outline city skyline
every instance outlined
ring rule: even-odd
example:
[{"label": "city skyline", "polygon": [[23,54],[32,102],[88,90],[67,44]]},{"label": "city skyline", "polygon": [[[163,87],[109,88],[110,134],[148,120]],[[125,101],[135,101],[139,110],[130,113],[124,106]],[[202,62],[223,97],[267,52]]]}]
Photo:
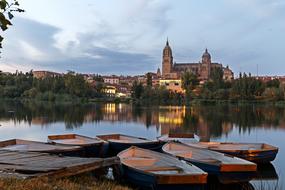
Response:
[{"label": "city skyline", "polygon": [[64,72],[71,70],[82,73],[89,73],[134,75],[149,72],[155,72],[157,68],[161,66],[162,59],[161,55],[167,35],[174,49],[175,61],[200,61],[201,52],[206,48],[210,50],[214,60],[219,60],[222,64],[230,66],[236,75],[240,72],[250,72],[255,75],[258,69],[259,75],[284,75],[282,68],[284,46],[280,40],[285,30],[284,24],[282,25],[285,15],[282,11],[285,7],[285,2],[278,0],[273,2],[253,0],[249,2],[244,0],[234,1],[219,0],[214,2],[193,0],[176,2],[156,0],[145,1],[141,0],[131,1],[126,0],[114,1],[87,1],[83,3],[74,1],[47,1],[36,2],[29,0],[20,1],[21,7],[27,11],[21,14],[17,14],[13,21],[13,26],[4,33],[4,40],[2,53],[0,61],[0,70],[12,72],[19,70],[23,71],[36,70],[49,70],[59,72]]}]

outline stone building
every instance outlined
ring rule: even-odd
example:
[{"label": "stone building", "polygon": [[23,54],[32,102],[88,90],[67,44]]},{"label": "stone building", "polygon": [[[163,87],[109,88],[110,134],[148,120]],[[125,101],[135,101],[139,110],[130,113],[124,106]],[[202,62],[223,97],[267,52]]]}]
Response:
[{"label": "stone building", "polygon": [[32,74],[33,72],[33,77],[39,79],[41,79],[49,77],[59,77],[64,75],[59,73],[48,71],[33,71]]},{"label": "stone building", "polygon": [[184,93],[184,89],[182,87],[182,80],[180,79],[160,79],[159,81],[159,85],[162,86],[164,86],[167,90],[178,93]]},{"label": "stone building", "polygon": [[165,78],[180,78],[181,74],[184,72],[189,71],[197,75],[198,79],[202,81],[206,81],[209,80],[211,72],[212,71],[216,68],[220,68],[222,69],[224,74],[223,78],[226,80],[229,80],[233,79],[234,75],[232,71],[230,70],[228,66],[227,67],[223,67],[223,65],[219,63],[213,62],[212,62],[210,53],[209,53],[207,49],[205,51],[202,56],[202,60],[200,62],[196,63],[179,63],[173,62],[173,59],[172,50],[169,44],[169,43],[167,39],[166,45],[163,50],[162,63],[162,77]]},{"label": "stone building", "polygon": [[120,80],[121,79],[117,76],[113,75],[111,76],[103,76],[104,83],[109,84],[113,84],[111,85],[118,84],[119,84]]}]

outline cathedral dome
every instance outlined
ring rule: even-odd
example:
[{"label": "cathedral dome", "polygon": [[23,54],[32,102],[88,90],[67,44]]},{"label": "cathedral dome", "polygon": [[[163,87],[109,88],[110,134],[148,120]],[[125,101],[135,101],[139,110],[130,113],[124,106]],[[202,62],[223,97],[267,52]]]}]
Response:
[{"label": "cathedral dome", "polygon": [[207,49],[206,49],[202,56],[203,60],[205,57],[207,59],[211,59],[211,55],[209,54]]}]

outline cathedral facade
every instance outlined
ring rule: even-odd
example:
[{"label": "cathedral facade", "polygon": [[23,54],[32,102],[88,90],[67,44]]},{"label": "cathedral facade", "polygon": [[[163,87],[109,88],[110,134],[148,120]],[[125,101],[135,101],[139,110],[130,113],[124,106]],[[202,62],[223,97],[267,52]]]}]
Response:
[{"label": "cathedral facade", "polygon": [[204,81],[206,81],[210,79],[211,71],[212,71],[216,68],[220,68],[223,72],[223,76],[224,80],[231,80],[235,77],[231,69],[227,66],[228,67],[223,67],[223,65],[219,63],[212,62],[211,57],[207,49],[205,51],[202,56],[202,60],[197,63],[179,63],[173,62],[173,59],[172,50],[169,44],[168,40],[167,39],[166,45],[163,50],[162,63],[162,77],[165,78],[180,78],[183,73],[187,71],[191,72],[197,76],[199,80]]}]

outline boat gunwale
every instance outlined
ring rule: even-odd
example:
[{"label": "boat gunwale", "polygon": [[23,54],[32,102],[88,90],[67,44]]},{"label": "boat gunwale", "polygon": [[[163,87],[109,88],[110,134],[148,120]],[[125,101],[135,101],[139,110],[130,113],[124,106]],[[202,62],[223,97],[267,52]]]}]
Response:
[{"label": "boat gunwale", "polygon": [[[48,135],[47,140],[49,144],[61,145],[68,146],[73,146],[86,147],[91,146],[98,145],[98,146],[103,144],[104,142],[103,140],[96,137],[91,137],[77,134],[71,133],[72,134],[68,134],[52,135]],[[57,140],[63,140],[76,139],[76,137],[80,137],[84,139],[89,139],[87,140],[95,141],[93,142],[84,144],[80,144],[76,143],[67,144],[63,142],[54,142]],[[74,138],[64,138],[64,136],[74,136]],[[54,138],[55,139],[50,139],[50,138]],[[55,138],[58,137],[60,138]]]},{"label": "boat gunwale", "polygon": [[[151,140],[146,138],[133,136],[129,135],[122,134],[118,133],[112,133],[114,134],[99,135],[95,136],[102,140],[112,143],[123,144],[132,144],[136,145],[153,144],[159,144],[163,141],[157,140]],[[107,137],[110,136],[120,136],[118,137],[122,136],[130,138],[137,139],[145,141],[146,142],[126,142],[115,139],[111,139],[107,138],[106,139],[103,137]]]},{"label": "boat gunwale", "polygon": [[[15,152],[19,151],[38,152],[55,153],[60,152],[64,153],[74,151],[78,151],[82,148],[79,146],[69,146],[57,144],[52,144],[45,142],[29,140],[27,140],[15,138],[16,139],[11,139],[3,141],[0,141],[0,150],[17,151]],[[54,146],[54,149],[32,150],[11,150],[7,147],[9,146],[24,145],[29,145],[31,144],[35,144],[45,146]],[[21,142],[24,142],[22,145]],[[4,142],[4,146],[2,146],[3,144]]]},{"label": "boat gunwale", "polygon": [[[272,152],[270,151],[278,152],[279,150],[279,148],[275,146],[265,143],[246,143],[232,142],[207,142],[189,143],[181,141],[179,141],[183,144],[193,147],[211,150],[221,152],[227,153],[225,152],[234,153],[251,153],[268,152]],[[262,145],[260,149],[241,150],[233,149],[224,149],[217,147],[220,145],[232,145],[236,146],[241,145]],[[216,146],[210,146],[212,145],[210,144],[215,145],[216,143]],[[264,147],[266,148],[263,148]]]}]

